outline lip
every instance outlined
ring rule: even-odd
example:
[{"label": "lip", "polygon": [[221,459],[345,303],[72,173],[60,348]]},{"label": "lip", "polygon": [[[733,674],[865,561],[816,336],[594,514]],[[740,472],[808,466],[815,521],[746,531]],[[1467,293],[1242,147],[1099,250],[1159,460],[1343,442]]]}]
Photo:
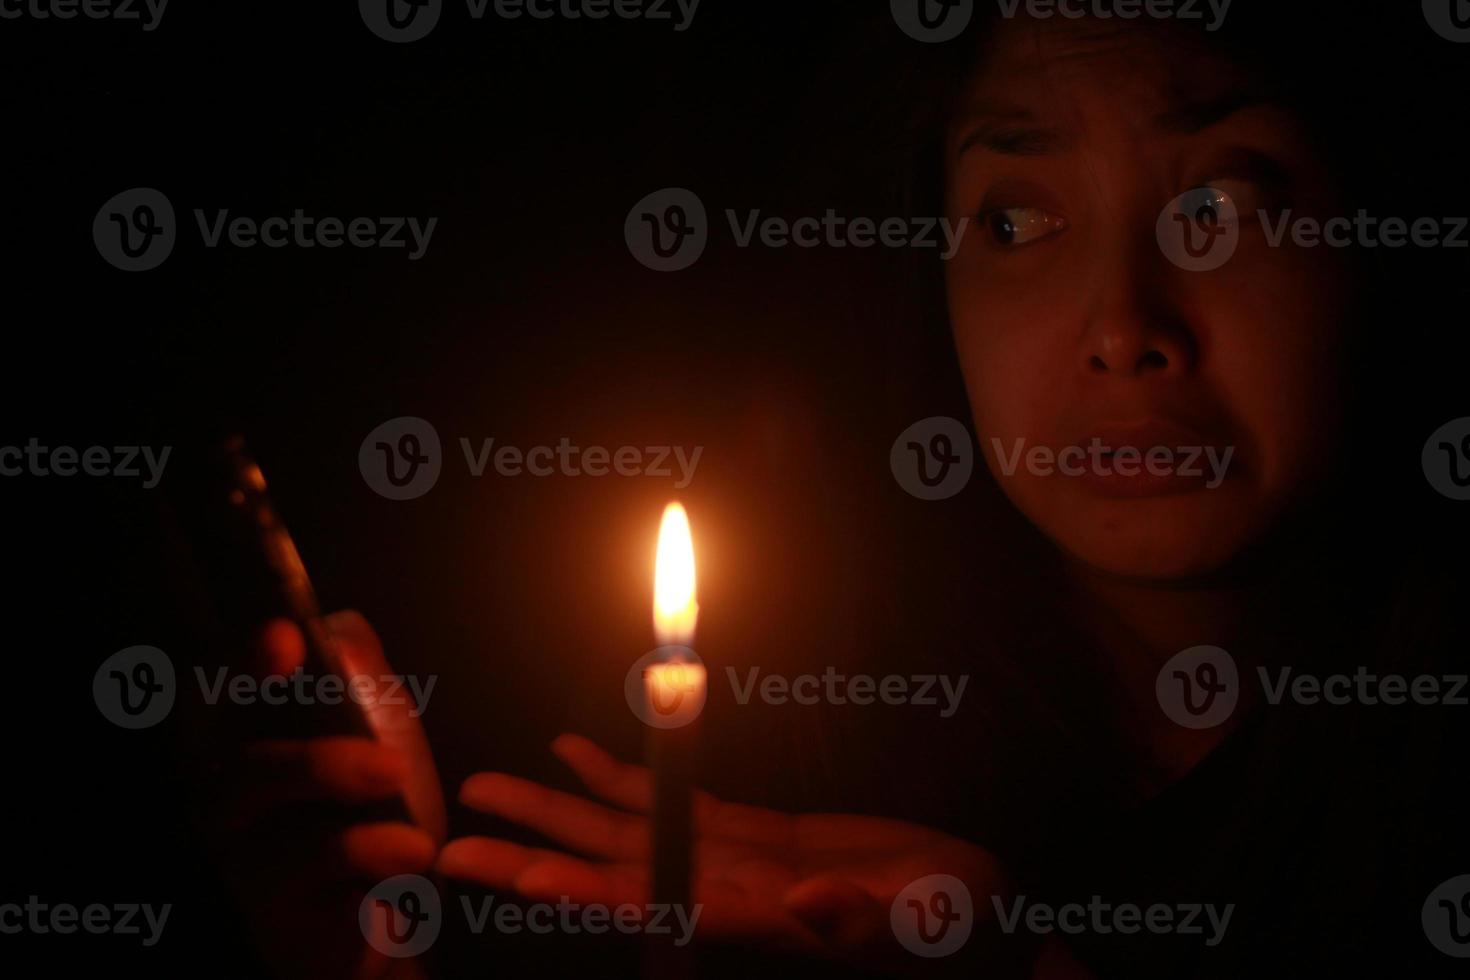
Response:
[{"label": "lip", "polygon": [[[1190,493],[1206,489],[1217,475],[1212,461],[1223,459],[1229,440],[1205,434],[1185,423],[1169,418],[1150,418],[1136,421],[1097,423],[1086,428],[1082,437],[1072,444],[1082,447],[1087,453],[1078,482],[1096,496],[1115,498],[1138,498]],[[1149,472],[1148,453],[1158,447],[1166,448],[1171,454],[1164,464],[1171,472]],[[1119,473],[1113,458],[1116,450],[1132,448],[1140,455],[1121,464],[1131,472]],[[1227,480],[1234,468],[1233,454],[1223,472]],[[1096,456],[1092,449],[1095,440],[1106,452]],[[1155,458],[1154,470],[1160,469],[1160,460]]]}]

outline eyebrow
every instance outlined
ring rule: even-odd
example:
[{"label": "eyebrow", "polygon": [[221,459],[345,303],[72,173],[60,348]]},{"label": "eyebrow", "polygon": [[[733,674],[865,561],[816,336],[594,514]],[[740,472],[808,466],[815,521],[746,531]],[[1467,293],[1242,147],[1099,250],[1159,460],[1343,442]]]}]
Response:
[{"label": "eyebrow", "polygon": [[1041,156],[1054,153],[1071,145],[1072,140],[1059,130],[1040,125],[1036,115],[1031,111],[1017,107],[981,106],[971,108],[965,117],[966,122],[973,122],[974,127],[957,147],[957,155],[962,155],[976,145],[997,154],[1019,156]]},{"label": "eyebrow", "polygon": [[[962,122],[974,125],[955,150],[958,156],[977,146],[997,154],[1012,156],[1044,156],[1069,148],[1075,141],[1071,136],[1058,129],[1042,125],[1034,112],[1019,107],[978,105],[966,113]],[[1199,132],[1223,121],[1241,110],[1274,101],[1261,91],[1244,90],[1192,101],[1182,100],[1154,118],[1154,128],[1169,134],[1186,135]]]},{"label": "eyebrow", "polygon": [[1173,107],[1155,118],[1155,127],[1165,132],[1175,134],[1193,134],[1217,124],[1244,109],[1274,102],[1265,92],[1257,90],[1241,90],[1192,101],[1182,99]]}]

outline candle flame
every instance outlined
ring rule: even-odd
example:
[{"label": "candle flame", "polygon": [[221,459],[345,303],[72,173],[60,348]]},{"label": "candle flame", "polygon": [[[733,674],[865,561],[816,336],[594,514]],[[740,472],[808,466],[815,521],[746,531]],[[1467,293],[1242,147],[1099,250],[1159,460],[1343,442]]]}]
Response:
[{"label": "candle flame", "polygon": [[693,640],[698,611],[693,546],[687,515],[681,504],[674,502],[665,507],[659,534],[655,566],[654,603],[654,622],[655,632],[660,643],[686,645]]}]

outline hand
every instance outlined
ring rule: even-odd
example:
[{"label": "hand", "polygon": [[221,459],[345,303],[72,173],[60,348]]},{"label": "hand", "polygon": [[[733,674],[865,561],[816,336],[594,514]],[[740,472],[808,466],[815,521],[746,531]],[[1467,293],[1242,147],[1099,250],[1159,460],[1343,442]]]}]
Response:
[{"label": "hand", "polygon": [[[282,977],[374,979],[418,976],[412,960],[392,960],[367,945],[358,924],[358,907],[367,888],[392,875],[428,872],[444,834],[440,824],[437,836],[407,822],[362,823],[349,826],[320,819],[319,806],[364,804],[398,797],[412,778],[404,749],[364,736],[249,741],[224,769],[222,784],[211,805],[207,828],[226,876],[239,895],[253,933],[270,966]],[[352,670],[375,677],[389,672],[379,640],[369,624],[357,613],[337,613],[326,620]],[[285,620],[268,624],[256,644],[254,670],[258,676],[288,675],[304,663],[305,643],[297,626]],[[392,724],[423,738],[417,719],[408,715],[408,705],[377,704],[375,710],[393,712]]]},{"label": "hand", "polygon": [[[866,965],[912,964],[919,959],[899,946],[890,927],[890,907],[897,894],[916,879],[933,874],[951,874],[967,882],[978,916],[990,908],[989,897],[1003,888],[998,862],[983,849],[927,828],[893,820],[838,814],[795,815],[720,801],[704,792],[695,798],[696,839],[694,901],[703,907],[697,926],[700,936],[757,943],[773,948],[821,954]],[[587,739],[564,734],[551,747],[594,795],[622,809],[615,809],[505,774],[481,773],[466,779],[459,798],[466,805],[530,828],[588,858],[482,837],[462,837],[446,844],[436,864],[443,874],[550,903],[564,896],[579,904],[647,904],[651,779],[647,769],[620,763]]]}]

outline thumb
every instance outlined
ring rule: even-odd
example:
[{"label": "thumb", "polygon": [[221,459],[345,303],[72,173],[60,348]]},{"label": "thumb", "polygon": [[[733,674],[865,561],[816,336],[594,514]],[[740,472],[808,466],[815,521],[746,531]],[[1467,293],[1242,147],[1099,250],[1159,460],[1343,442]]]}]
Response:
[{"label": "thumb", "polygon": [[871,894],[848,879],[837,875],[823,875],[800,882],[787,891],[783,899],[786,908],[835,954],[848,959],[869,959],[880,954],[884,957],[892,954],[892,935],[889,923],[889,910]]},{"label": "thumb", "polygon": [[[324,624],[342,661],[336,667],[343,677],[353,684],[374,735],[380,742],[403,753],[409,760],[409,779],[403,794],[413,821],[441,846],[447,838],[447,814],[440,781],[421,718],[437,677],[429,674],[419,702],[420,689],[414,676],[404,677],[394,673],[386,657],[381,639],[366,618],[356,611],[346,610],[325,617]],[[409,691],[402,688],[406,679]]]},{"label": "thumb", "polygon": [[359,674],[374,675],[385,675],[391,673],[391,669],[386,657],[381,639],[366,618],[356,610],[344,610],[327,615],[323,621],[329,635],[342,659],[339,669],[348,677]]}]

